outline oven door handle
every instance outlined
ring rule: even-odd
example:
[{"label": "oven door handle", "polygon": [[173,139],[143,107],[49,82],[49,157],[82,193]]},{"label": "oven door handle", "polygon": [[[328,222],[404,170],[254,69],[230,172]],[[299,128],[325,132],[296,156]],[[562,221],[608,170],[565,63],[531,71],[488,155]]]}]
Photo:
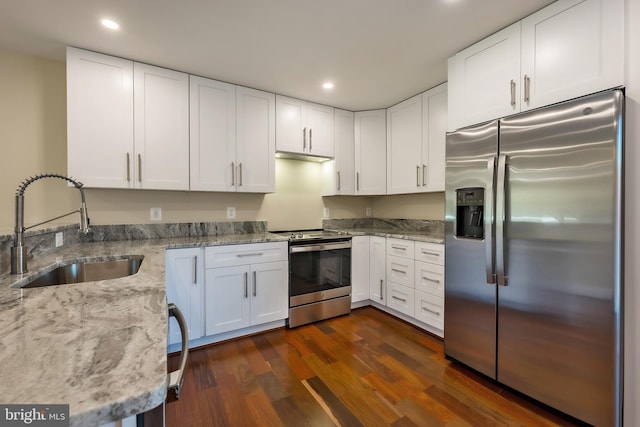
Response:
[{"label": "oven door handle", "polygon": [[333,243],[312,244],[308,244],[291,246],[289,252],[292,253],[308,252],[321,251],[325,251],[339,249],[348,249],[352,246],[350,241],[345,242]]}]

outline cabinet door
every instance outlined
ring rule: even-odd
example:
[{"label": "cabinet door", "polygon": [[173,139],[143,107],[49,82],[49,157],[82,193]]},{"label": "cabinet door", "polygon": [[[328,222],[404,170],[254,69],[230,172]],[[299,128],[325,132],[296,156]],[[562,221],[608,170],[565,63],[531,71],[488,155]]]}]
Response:
[{"label": "cabinet door", "polygon": [[67,174],[81,181],[87,187],[118,188],[128,188],[132,185],[133,137],[133,62],[131,61],[69,47],[67,53]]},{"label": "cabinet door", "polygon": [[134,127],[135,153],[136,187],[145,189],[189,190],[189,82],[187,74],[139,63],[134,63],[134,107],[135,123]]},{"label": "cabinet door", "polygon": [[354,117],[355,151],[355,174],[356,188],[355,193],[363,195],[370,194],[386,194],[386,110],[371,110],[373,111],[356,112]]},{"label": "cabinet door", "polygon": [[288,317],[288,261],[281,261],[279,262],[256,264],[251,266],[251,276],[250,280],[251,286],[251,326],[283,319]]},{"label": "cabinet door", "polygon": [[423,191],[432,192],[445,190],[445,164],[446,160],[445,155],[447,123],[447,85],[446,83],[424,93],[422,99],[423,128],[422,133],[422,177],[421,182]]},{"label": "cabinet door", "polygon": [[[440,330],[444,330],[444,298],[439,297],[416,290],[415,293],[415,318]],[[442,336],[444,335],[438,332],[438,335]]]},{"label": "cabinet door", "polygon": [[198,191],[235,191],[236,141],[236,97],[234,85],[194,76],[189,77],[190,86],[190,189]]},{"label": "cabinet door", "polygon": [[355,175],[354,171],[355,161],[354,117],[354,113],[349,111],[335,109],[334,131],[335,139],[335,156],[333,161],[328,161],[323,163],[323,195],[353,195],[355,191]]},{"label": "cabinet door", "polygon": [[274,94],[238,86],[236,90],[237,120],[237,154],[236,185],[237,191],[245,192],[268,193],[275,191],[275,98]]},{"label": "cabinet door", "polygon": [[418,95],[387,109],[387,194],[413,193],[421,191],[422,160],[422,95]]},{"label": "cabinet door", "polygon": [[370,238],[367,236],[355,236],[352,238],[351,261],[351,275],[352,297],[352,303],[369,299],[370,291],[370,282],[369,278],[370,272],[370,266],[369,262],[370,254]]},{"label": "cabinet door", "polygon": [[624,1],[592,0],[561,0],[522,20],[522,79],[529,79],[529,88],[524,89],[522,110],[531,109],[603,90],[624,84],[624,37],[623,28],[624,18]]},{"label": "cabinet door", "polygon": [[205,335],[212,335],[251,326],[251,317],[250,313],[251,305],[250,270],[248,265],[239,266],[207,269],[205,281],[205,305],[206,309],[205,320]]},{"label": "cabinet door", "polygon": [[372,237],[370,239],[370,299],[381,304],[385,305],[385,298],[386,294],[385,290],[386,274],[386,239],[383,237]]},{"label": "cabinet door", "polygon": [[310,103],[306,103],[307,134],[308,154],[318,156],[333,158],[335,154],[334,139],[334,108],[322,105]]},{"label": "cabinet door", "polygon": [[[276,150],[279,151],[295,153],[303,153],[307,151],[306,130],[305,102],[297,99],[276,95]],[[303,144],[303,137],[304,139],[304,147]]]},{"label": "cabinet door", "polygon": [[495,118],[506,116],[520,111],[520,21],[461,51],[449,60],[449,76],[448,80],[449,88],[449,131]]},{"label": "cabinet door", "polygon": [[409,316],[413,317],[415,309],[414,294],[414,289],[394,282],[389,281],[387,284],[387,306]]},{"label": "cabinet door", "polygon": [[[188,248],[186,249],[171,249],[166,251],[166,274],[167,302],[176,304],[185,317],[188,327],[189,340],[200,338],[204,335],[203,301],[204,287],[203,251],[199,248]],[[175,318],[171,317],[169,321],[169,344],[181,342],[180,330]]]}]

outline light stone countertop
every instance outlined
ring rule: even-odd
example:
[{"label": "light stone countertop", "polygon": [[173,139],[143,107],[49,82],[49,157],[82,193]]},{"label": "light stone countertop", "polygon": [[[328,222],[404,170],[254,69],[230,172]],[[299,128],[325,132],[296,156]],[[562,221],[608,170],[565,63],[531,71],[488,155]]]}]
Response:
[{"label": "light stone countertop", "polygon": [[372,236],[392,238],[440,244],[444,244],[444,237],[441,237],[438,233],[414,231],[391,229],[365,228],[360,229],[354,228],[356,229],[338,229],[335,231],[344,231],[354,236]]},{"label": "light stone countertop", "polygon": [[[64,246],[29,261],[29,273],[17,276],[4,271],[0,272],[0,394],[3,404],[70,404],[70,426],[95,426],[152,409],[165,401],[167,380],[167,308],[165,288],[165,249],[174,248],[283,241],[282,237],[268,233],[86,243]],[[137,274],[118,279],[27,289],[15,289],[11,285],[25,283],[40,273],[77,260],[110,260],[123,255],[141,255],[145,257]]]}]

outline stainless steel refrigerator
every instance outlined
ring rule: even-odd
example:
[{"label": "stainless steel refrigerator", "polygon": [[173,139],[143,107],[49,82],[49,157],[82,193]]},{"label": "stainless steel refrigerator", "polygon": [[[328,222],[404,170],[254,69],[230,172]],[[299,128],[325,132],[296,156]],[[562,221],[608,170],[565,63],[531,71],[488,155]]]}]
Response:
[{"label": "stainless steel refrigerator", "polygon": [[445,247],[446,253],[445,288],[445,355],[541,402],[588,423],[599,426],[620,425],[622,350],[622,186],[624,94],[619,90],[613,90],[462,129],[447,135]]}]

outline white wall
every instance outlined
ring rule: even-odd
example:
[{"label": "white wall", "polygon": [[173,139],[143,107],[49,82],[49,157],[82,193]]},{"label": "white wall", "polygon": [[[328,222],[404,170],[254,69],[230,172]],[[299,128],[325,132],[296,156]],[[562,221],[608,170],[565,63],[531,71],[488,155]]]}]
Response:
[{"label": "white wall", "polygon": [[640,163],[640,86],[640,0],[626,0],[625,20],[626,46],[626,91],[625,176],[625,287],[624,303],[625,317],[624,426],[640,426],[640,338],[638,334],[640,330],[640,288],[640,231],[640,172],[637,167]]}]

